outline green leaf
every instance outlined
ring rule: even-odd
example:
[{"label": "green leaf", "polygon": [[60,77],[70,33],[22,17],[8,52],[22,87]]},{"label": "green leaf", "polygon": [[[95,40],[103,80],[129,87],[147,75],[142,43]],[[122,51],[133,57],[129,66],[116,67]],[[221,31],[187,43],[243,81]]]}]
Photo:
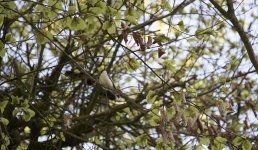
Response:
[{"label": "green leaf", "polygon": [[156,143],[157,143],[155,148],[157,149],[155,150],[163,150],[163,140],[160,138],[159,137],[156,141]]},{"label": "green leaf", "polygon": [[62,141],[65,141],[66,140],[63,132],[60,132],[60,137]]},{"label": "green leaf", "polygon": [[216,137],[215,140],[216,141],[220,143],[224,143],[228,140],[227,139],[219,136],[220,137]]},{"label": "green leaf", "polygon": [[130,108],[126,107],[128,108],[124,108],[123,111],[126,113],[131,113]]},{"label": "green leaf", "polygon": [[193,96],[196,96],[197,93],[195,88],[189,87],[186,88],[186,93]]},{"label": "green leaf", "polygon": [[48,5],[51,6],[55,5],[56,3],[56,1],[54,0],[48,0]]},{"label": "green leaf", "polygon": [[92,5],[94,5],[99,1],[97,0],[87,0],[88,3]]},{"label": "green leaf", "polygon": [[3,113],[6,106],[7,106],[8,102],[7,100],[5,101],[0,102],[0,107],[1,113]]},{"label": "green leaf", "polygon": [[116,32],[116,26],[113,22],[111,25],[107,30],[109,34],[112,34]]},{"label": "green leaf", "polygon": [[214,32],[212,28],[208,28],[210,29],[206,29],[203,33],[204,34],[213,35]]},{"label": "green leaf", "polygon": [[48,41],[46,37],[44,35],[43,36],[41,31],[41,33],[37,32],[36,35],[36,40],[38,44],[44,44]]},{"label": "green leaf", "polygon": [[45,36],[47,37],[47,41],[52,40],[53,40],[53,35],[50,33],[52,32],[44,31]]},{"label": "green leaf", "polygon": [[111,15],[116,15],[117,11],[117,10],[109,6],[106,8],[106,13],[110,14]]},{"label": "green leaf", "polygon": [[10,144],[10,140],[9,136],[4,134],[5,133],[1,133],[1,150],[6,150],[6,147]]},{"label": "green leaf", "polygon": [[190,12],[191,14],[195,14],[198,13],[198,10],[194,8],[191,8]]},{"label": "green leaf", "polygon": [[132,16],[126,16],[126,20],[135,25],[139,24],[138,23],[136,17]]},{"label": "green leaf", "polygon": [[113,24],[109,21],[105,21],[103,24],[103,29],[106,30]]},{"label": "green leaf", "polygon": [[222,115],[225,113],[227,108],[226,109],[227,105],[223,100],[218,100],[216,103],[220,113]]},{"label": "green leaf", "polygon": [[83,30],[86,26],[86,24],[84,20],[78,17],[74,17],[76,18],[73,18],[71,22],[71,26],[70,26],[72,30]]},{"label": "green leaf", "polygon": [[3,45],[2,41],[0,41],[0,57],[4,57],[4,56],[6,52],[5,48],[4,47],[4,43]]},{"label": "green leaf", "polygon": [[203,150],[203,149],[202,145],[198,145],[195,149],[196,150]]},{"label": "green leaf", "polygon": [[172,11],[172,8],[169,2],[167,1],[169,0],[163,0],[161,4],[161,8],[162,8],[168,11]]},{"label": "green leaf", "polygon": [[152,126],[158,126],[160,122],[160,118],[161,120],[160,116],[156,115],[159,113],[154,111],[160,111],[158,109],[154,109],[150,114],[148,114],[147,122]]},{"label": "green leaf", "polygon": [[31,130],[27,125],[24,129],[24,133],[29,134],[31,133]]},{"label": "green leaf", "polygon": [[98,3],[96,3],[96,6],[102,9],[103,9],[104,13],[106,8],[107,7],[105,2],[101,1],[98,1]]},{"label": "green leaf", "polygon": [[182,21],[181,20],[178,24],[179,27],[182,32],[184,29],[184,22]]},{"label": "green leaf", "polygon": [[190,117],[194,115],[198,115],[199,114],[199,110],[195,107],[194,106],[190,106],[186,108],[184,112],[186,115]]},{"label": "green leaf", "polygon": [[2,26],[4,19],[4,15],[0,14],[0,26]]},{"label": "green leaf", "polygon": [[153,104],[152,102],[152,107],[150,108],[156,108],[161,106],[162,104],[163,106],[163,102],[159,100],[155,100]]},{"label": "green leaf", "polygon": [[98,7],[91,7],[89,10],[90,12],[96,15],[100,15],[99,14],[105,13],[105,9]]},{"label": "green leaf", "polygon": [[143,134],[137,137],[136,138],[136,143],[140,146],[144,147],[147,146],[148,142],[148,136],[145,134]]},{"label": "green leaf", "polygon": [[29,102],[27,98],[25,101],[21,103],[21,107],[26,108],[30,107],[29,106]]},{"label": "green leaf", "polygon": [[5,37],[5,41],[7,41],[7,42],[11,40],[12,36],[12,34],[11,33],[7,33]]},{"label": "green leaf", "polygon": [[11,97],[13,105],[14,104],[20,104],[20,100],[19,97],[15,96],[12,95]]},{"label": "green leaf", "polygon": [[55,117],[53,116],[51,116],[45,119],[49,122],[47,122],[51,128],[52,127],[53,127],[56,121],[57,121]]},{"label": "green leaf", "polygon": [[[133,71],[137,70],[140,66],[140,63],[134,58],[130,58],[129,63],[127,63],[128,70],[129,69],[133,69],[132,70]],[[129,71],[130,71],[130,70],[129,70]]]},{"label": "green leaf", "polygon": [[1,123],[2,121],[3,125],[7,126],[9,124],[9,120],[3,117],[1,117],[0,120]]},{"label": "green leaf", "polygon": [[126,17],[131,16],[135,16],[136,14],[134,9],[130,7],[125,11],[125,15]]},{"label": "green leaf", "polygon": [[252,146],[252,145],[247,139],[243,142],[242,147],[242,149],[245,150],[251,150]]},{"label": "green leaf", "polygon": [[204,34],[207,35],[213,35],[214,32],[211,28],[207,29],[198,28],[195,33],[197,38],[200,39],[204,38]]},{"label": "green leaf", "polygon": [[57,17],[58,16],[56,12],[52,11],[46,11],[48,12],[44,12],[44,16],[49,19],[53,19]]},{"label": "green leaf", "polygon": [[68,17],[65,18],[61,20],[63,26],[66,27],[73,28],[71,26],[72,18]]},{"label": "green leaf", "polygon": [[21,112],[21,109],[17,108],[15,108],[12,113],[12,116],[15,117],[16,117],[17,113]]},{"label": "green leaf", "polygon": [[26,120],[26,122],[30,121],[31,118],[35,116],[35,112],[33,110],[26,108],[27,109],[23,109],[24,113],[24,115],[22,116],[25,122]]},{"label": "green leaf", "polygon": [[156,100],[157,95],[155,95],[154,91],[149,91],[146,97],[148,103],[151,104]]},{"label": "green leaf", "polygon": [[176,69],[173,64],[175,63],[171,60],[164,60],[162,64],[164,64],[162,65],[166,67],[173,73],[177,72],[176,71]]},{"label": "green leaf", "polygon": [[115,117],[117,121],[119,121],[121,117],[121,113],[117,112],[116,111],[116,116]]},{"label": "green leaf", "polygon": [[5,48],[4,48],[0,50],[0,57],[3,58],[5,56],[6,50]]},{"label": "green leaf", "polygon": [[239,147],[240,143],[241,145],[244,139],[243,138],[238,136],[239,137],[234,138],[233,143],[233,145],[237,147],[238,145]]},{"label": "green leaf", "polygon": [[73,6],[69,6],[68,11],[69,14],[72,14],[76,12],[77,8],[76,6],[72,5]]},{"label": "green leaf", "polygon": [[202,144],[208,146],[210,143],[210,139],[208,138],[200,138],[200,144]]},{"label": "green leaf", "polygon": [[181,104],[182,100],[180,93],[177,92],[173,92],[172,94],[174,98],[174,100],[177,104]]},{"label": "green leaf", "polygon": [[99,145],[101,145],[101,141],[100,140],[98,137],[95,137],[94,140],[95,143]]},{"label": "green leaf", "polygon": [[40,134],[40,135],[44,135],[47,134],[48,130],[49,132],[49,128],[47,127],[43,127],[42,129],[41,127]]},{"label": "green leaf", "polygon": [[167,115],[168,119],[172,119],[172,116],[173,118],[176,112],[174,107],[169,107],[171,108],[167,108]]}]

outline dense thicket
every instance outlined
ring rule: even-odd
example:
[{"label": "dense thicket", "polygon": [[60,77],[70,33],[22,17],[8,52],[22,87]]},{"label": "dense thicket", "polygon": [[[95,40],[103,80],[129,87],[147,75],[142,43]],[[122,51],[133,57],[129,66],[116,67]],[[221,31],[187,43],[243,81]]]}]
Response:
[{"label": "dense thicket", "polygon": [[[0,2],[0,55],[1,59],[0,86],[0,123],[1,149],[60,149],[66,147],[72,147],[78,149],[200,149],[258,149],[257,95],[258,91],[257,82],[258,65],[257,52],[257,1],[209,0],[162,0],[158,1],[140,0],[43,0],[37,1],[23,0]],[[117,89],[112,92],[119,96],[114,100],[109,100],[108,91],[98,81],[100,74],[103,70],[107,71]]]}]

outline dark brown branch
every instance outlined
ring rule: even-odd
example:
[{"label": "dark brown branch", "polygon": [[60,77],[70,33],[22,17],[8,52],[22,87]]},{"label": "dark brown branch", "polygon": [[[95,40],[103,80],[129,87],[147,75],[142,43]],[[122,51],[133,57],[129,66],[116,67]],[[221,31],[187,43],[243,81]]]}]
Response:
[{"label": "dark brown branch", "polygon": [[227,0],[228,11],[225,11],[218,3],[213,0],[210,0],[210,1],[219,12],[226,18],[231,21],[231,22],[238,33],[246,49],[251,62],[253,65],[257,73],[258,73],[258,61],[256,60],[256,56],[254,52],[254,50],[242,26],[239,22],[235,14],[233,6],[233,1],[231,0]]},{"label": "dark brown branch", "polygon": [[172,16],[174,15],[185,7],[194,2],[196,0],[186,0],[184,1],[180,4],[171,12],[166,15],[155,18],[152,19],[141,24],[135,26],[130,29],[129,32],[131,32],[142,28],[148,25],[150,25],[156,21],[161,20],[167,17]]}]

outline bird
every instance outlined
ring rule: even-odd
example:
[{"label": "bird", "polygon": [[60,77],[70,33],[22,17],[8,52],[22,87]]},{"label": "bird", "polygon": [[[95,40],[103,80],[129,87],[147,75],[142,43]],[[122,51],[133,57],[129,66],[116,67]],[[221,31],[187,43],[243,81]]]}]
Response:
[{"label": "bird", "polygon": [[116,89],[113,83],[109,77],[106,70],[105,70],[100,74],[99,79],[99,83],[103,88],[106,92],[107,96],[109,99],[114,100],[116,99],[116,95],[115,93]]}]

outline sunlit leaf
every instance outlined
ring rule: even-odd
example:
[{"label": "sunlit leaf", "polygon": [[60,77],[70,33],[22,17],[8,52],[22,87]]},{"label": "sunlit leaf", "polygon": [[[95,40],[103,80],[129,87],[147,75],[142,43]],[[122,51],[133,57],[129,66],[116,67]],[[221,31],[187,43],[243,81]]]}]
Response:
[{"label": "sunlit leaf", "polygon": [[1,13],[0,15],[0,26],[2,26],[4,19],[4,17]]},{"label": "sunlit leaf", "polygon": [[1,58],[5,56],[6,52],[6,49],[5,49],[3,44],[0,40],[0,56]]},{"label": "sunlit leaf", "polygon": [[6,100],[1,102],[0,103],[0,107],[1,113],[3,113],[5,109],[6,105],[7,107],[8,101]]},{"label": "sunlit leaf", "polygon": [[7,126],[9,124],[9,120],[3,117],[0,117],[0,121],[3,125]]},{"label": "sunlit leaf", "polygon": [[210,139],[208,138],[200,138],[200,144],[207,145],[207,147],[210,143]]},{"label": "sunlit leaf", "polygon": [[175,73],[176,71],[176,69],[173,64],[174,62],[170,60],[164,60],[163,65],[169,69],[172,73]]},{"label": "sunlit leaf", "polygon": [[171,120],[172,116],[173,118],[176,113],[176,111],[174,107],[170,107],[168,108],[167,109],[167,116],[169,120],[170,118]]},{"label": "sunlit leaf", "polygon": [[77,7],[73,5],[71,6],[69,6],[68,13],[71,14],[75,13],[77,9]]},{"label": "sunlit leaf", "polygon": [[11,97],[12,99],[12,103],[15,104],[19,104],[20,102],[20,101],[19,97],[15,96],[12,95]]},{"label": "sunlit leaf", "polygon": [[109,34],[112,34],[116,32],[116,26],[113,22],[111,25],[107,30]]},{"label": "sunlit leaf", "polygon": [[137,19],[133,16],[127,16],[126,19],[127,20],[131,23],[135,25],[139,24],[137,23]]},{"label": "sunlit leaf", "polygon": [[146,98],[148,103],[152,104],[156,99],[157,95],[156,96],[154,91],[149,91]]},{"label": "sunlit leaf", "polygon": [[35,116],[35,112],[32,110],[28,108],[24,108],[23,111],[24,112],[23,117],[22,115],[23,120],[27,122],[30,121],[31,118]]},{"label": "sunlit leaf", "polygon": [[185,26],[184,28],[184,22],[181,20],[178,24],[179,27],[181,31],[184,31]]},{"label": "sunlit leaf", "polygon": [[243,144],[241,143],[245,140],[241,137],[237,136],[233,141],[233,145],[235,146],[239,146],[241,144]]},{"label": "sunlit leaf", "polygon": [[84,20],[82,18],[76,17],[72,19],[71,24],[71,29],[74,30],[83,30],[84,29],[86,25]]},{"label": "sunlit leaf", "polygon": [[248,141],[250,140],[244,140],[243,144],[242,145],[242,149],[245,150],[251,150],[252,148],[252,144]]},{"label": "sunlit leaf", "polygon": [[215,138],[215,142],[216,141],[220,143],[224,143],[228,140],[227,139],[219,136]]},{"label": "sunlit leaf", "polygon": [[143,134],[141,135],[137,137],[136,136],[136,140],[137,144],[144,147],[145,146],[147,146],[148,140],[148,138],[146,134]]},{"label": "sunlit leaf", "polygon": [[98,15],[105,12],[106,11],[99,7],[93,7],[89,9],[89,11],[96,15]]}]

